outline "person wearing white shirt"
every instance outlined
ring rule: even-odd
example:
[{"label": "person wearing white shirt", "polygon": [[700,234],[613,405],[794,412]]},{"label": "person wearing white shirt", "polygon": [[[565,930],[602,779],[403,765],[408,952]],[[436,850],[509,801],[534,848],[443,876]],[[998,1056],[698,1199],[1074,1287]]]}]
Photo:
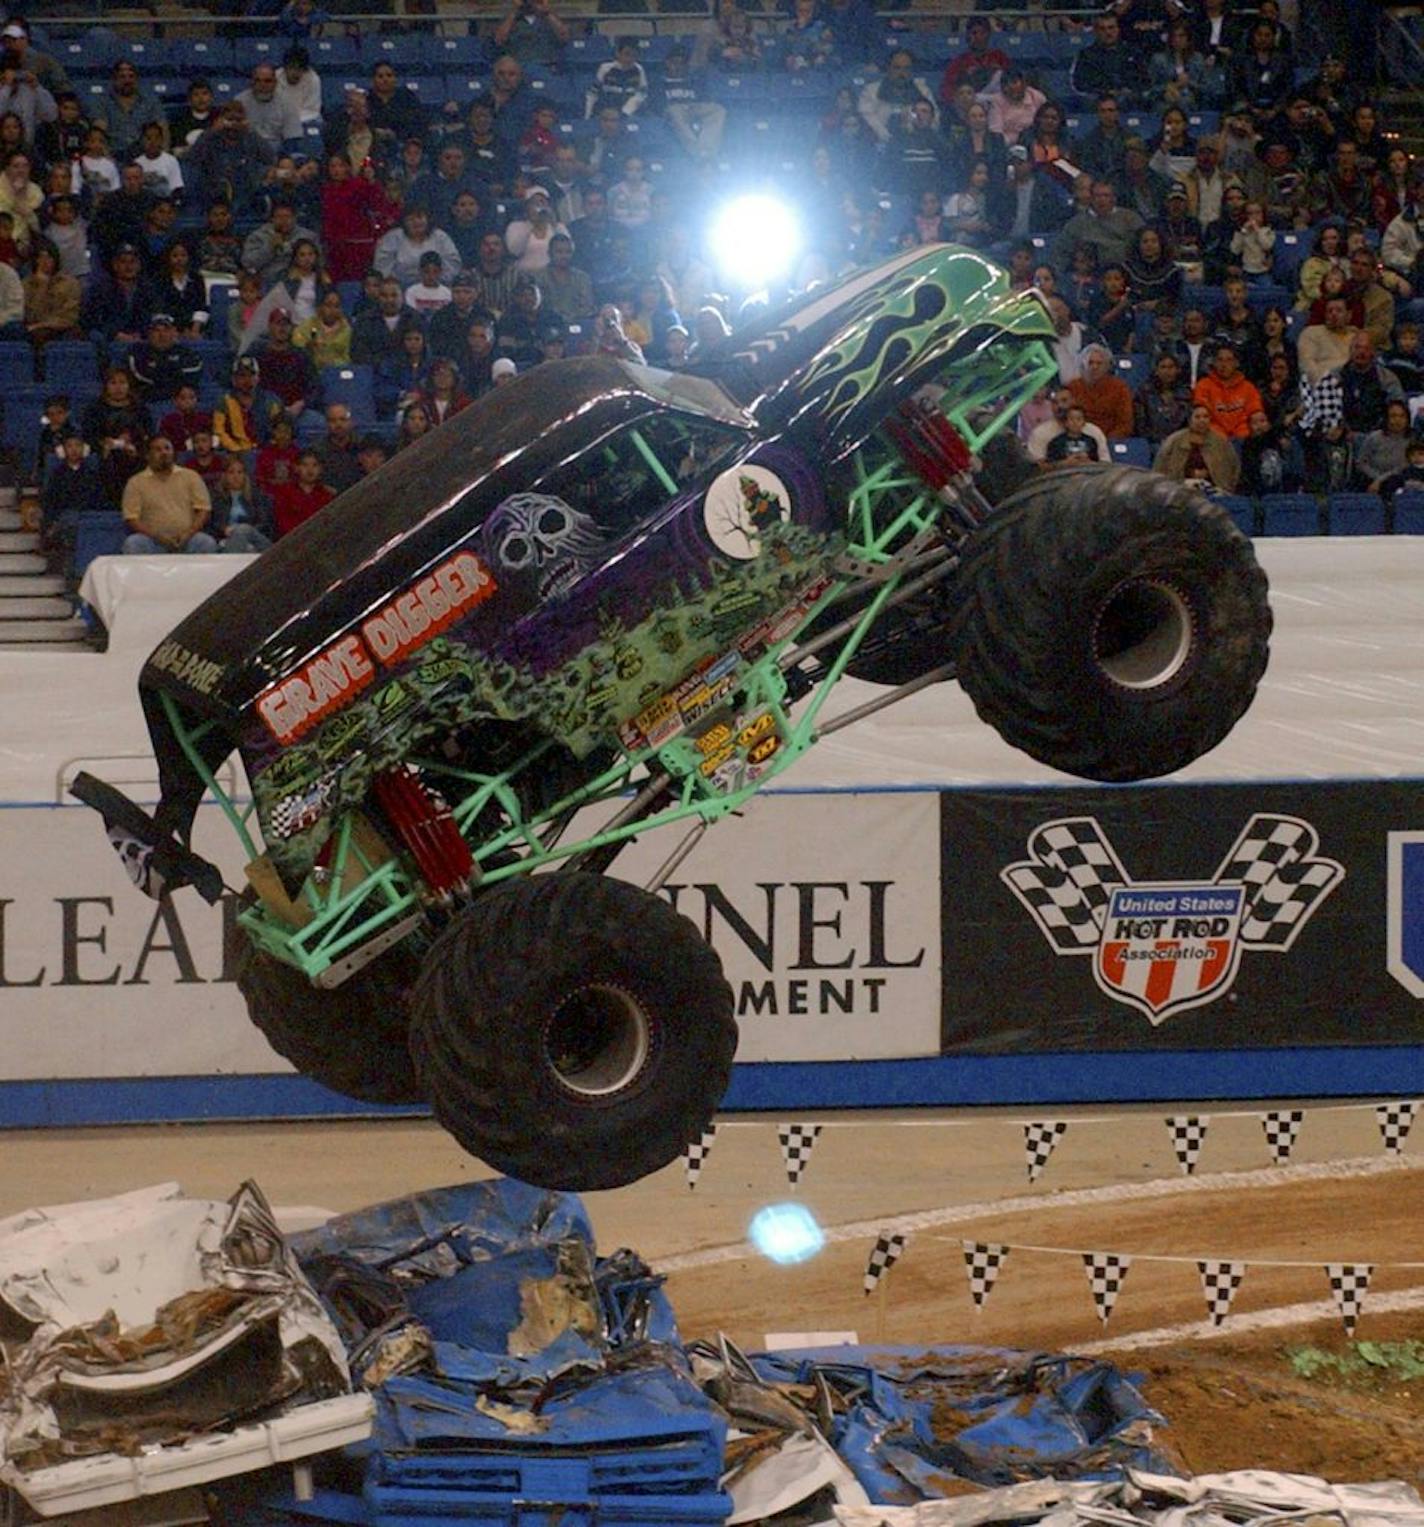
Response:
[{"label": "person wearing white shirt", "polygon": [[[1025,448],[1030,458],[1041,465],[1047,458],[1048,447],[1052,440],[1065,431],[1067,408],[1076,404],[1073,394],[1065,387],[1054,390],[1051,398],[1052,416],[1036,425],[1025,442]],[[1100,427],[1085,422],[1082,433],[1095,441],[1099,452],[1097,460],[1106,462],[1110,459],[1108,443]]]},{"label": "person wearing white shirt", "polygon": [[294,109],[300,122],[304,124],[321,121],[321,78],[311,66],[308,52],[302,46],[294,46],[285,54],[276,82],[277,99]]},{"label": "person wearing white shirt", "polygon": [[141,148],[132,161],[142,169],[145,189],[158,197],[173,196],[182,192],[184,185],[183,174],[177,158],[164,147],[162,127],[151,123],[144,128],[141,137]]}]

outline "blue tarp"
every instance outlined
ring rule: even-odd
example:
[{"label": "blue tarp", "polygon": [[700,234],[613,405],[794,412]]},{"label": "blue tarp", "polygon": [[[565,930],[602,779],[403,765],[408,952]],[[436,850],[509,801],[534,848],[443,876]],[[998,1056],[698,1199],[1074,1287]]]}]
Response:
[{"label": "blue tarp", "polygon": [[1164,1424],[1129,1380],[1108,1363],[981,1346],[833,1348],[755,1355],[750,1359],[759,1376],[774,1383],[815,1384],[818,1374],[845,1406],[828,1438],[876,1503],[907,1503],[943,1495],[947,1476],[995,1486],[1048,1477],[1094,1480],[1119,1480],[1128,1466],[1168,1475],[1176,1471],[1145,1442],[1148,1426]]}]

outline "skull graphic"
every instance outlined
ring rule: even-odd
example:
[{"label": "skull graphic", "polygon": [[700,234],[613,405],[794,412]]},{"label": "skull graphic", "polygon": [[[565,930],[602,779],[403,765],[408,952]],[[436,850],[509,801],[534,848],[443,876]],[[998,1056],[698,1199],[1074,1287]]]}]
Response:
[{"label": "skull graphic", "polygon": [[561,599],[596,563],[604,549],[603,537],[593,519],[554,495],[522,491],[503,500],[490,515],[482,530],[484,547],[491,560],[508,571],[532,570],[538,574],[540,600]]}]

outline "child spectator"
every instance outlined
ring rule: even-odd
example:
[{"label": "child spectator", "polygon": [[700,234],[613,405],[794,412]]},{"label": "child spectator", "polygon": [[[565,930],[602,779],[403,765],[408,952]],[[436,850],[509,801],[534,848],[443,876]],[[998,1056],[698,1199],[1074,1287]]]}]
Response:
[{"label": "child spectator", "polygon": [[295,480],[296,467],[300,453],[294,443],[294,424],[284,412],[273,417],[269,440],[257,449],[255,460],[256,486],[271,497],[280,486]]},{"label": "child spectator", "polygon": [[332,286],[323,293],[316,313],[295,328],[292,343],[308,353],[318,370],[330,366],[342,366],[351,364],[352,325],[343,311],[340,293]]},{"label": "child spectator", "polygon": [[1300,447],[1288,429],[1271,421],[1264,410],[1256,410],[1249,419],[1249,435],[1241,442],[1241,471],[1238,486],[1240,492],[1254,497],[1269,493],[1298,491],[1302,483],[1304,467]]},{"label": "child spectator", "polygon": [[41,547],[52,570],[72,580],[75,539],[80,515],[86,513],[107,513],[116,516],[116,506],[107,494],[97,459],[93,457],[82,435],[77,430],[69,429],[59,444],[59,455],[41,492]]},{"label": "child spectator", "polygon": [[1238,257],[1247,281],[1254,285],[1269,284],[1273,277],[1274,246],[1276,239],[1276,231],[1267,220],[1264,207],[1260,201],[1247,201],[1244,222],[1231,236],[1230,245],[1231,252]]},{"label": "child spectator", "polygon": [[216,452],[213,431],[210,425],[195,430],[192,436],[192,449],[181,457],[181,464],[196,472],[202,479],[210,495],[219,484],[228,456]]},{"label": "child spectator", "polygon": [[41,484],[45,482],[54,465],[62,458],[62,442],[67,435],[75,432],[71,417],[71,400],[67,394],[55,393],[46,398],[44,402],[37,448],[36,477]]},{"label": "child spectator", "polygon": [[1057,466],[1099,460],[1099,448],[1096,441],[1085,432],[1086,416],[1081,404],[1073,403],[1067,408],[1062,432],[1049,441],[1045,455],[1045,466],[1050,469]]},{"label": "child spectator", "polygon": [[1395,327],[1393,348],[1385,355],[1383,363],[1398,379],[1406,395],[1413,396],[1424,392],[1424,354],[1421,350],[1419,325],[1412,321],[1403,321]]},{"label": "child spectator", "polygon": [[73,162],[71,190],[76,194],[84,193],[92,200],[119,189],[120,179],[118,168],[109,151],[107,134],[101,125],[91,124],[86,135],[83,155]]},{"label": "child spectator", "polygon": [[336,496],[333,490],[321,481],[322,471],[320,458],[314,450],[307,449],[299,454],[294,479],[278,486],[273,492],[274,520],[277,537],[284,536],[319,512]]},{"label": "child spectator", "polygon": [[198,246],[198,263],[204,277],[209,279],[220,276],[236,278],[240,268],[242,242],[234,230],[234,218],[230,204],[222,200],[216,200],[208,207],[204,231]]},{"label": "child spectator", "polygon": [[157,123],[151,122],[143,128],[138,152],[134,155],[133,160],[142,170],[144,188],[154,194],[161,196],[175,196],[181,194],[184,188],[183,174],[177,158],[166,149],[164,129]]},{"label": "child spectator", "polygon": [[44,209],[45,235],[59,252],[60,266],[66,275],[82,281],[88,276],[91,266],[87,222],[79,215],[79,201],[71,192],[53,196],[47,202]]},{"label": "child spectator", "polygon": [[1124,355],[1131,347],[1135,330],[1136,314],[1129,290],[1127,272],[1121,264],[1109,264],[1102,272],[1099,288],[1087,305],[1087,324],[1099,332],[1113,352]]},{"label": "child spectator", "polygon": [[438,425],[470,405],[471,399],[461,386],[458,368],[451,359],[439,357],[430,365],[426,387],[418,397],[433,424]]},{"label": "child spectator", "polygon": [[389,451],[386,444],[379,436],[369,435],[361,439],[358,451],[358,462],[364,475],[369,475],[385,465],[389,458]]},{"label": "child spectator", "polygon": [[535,170],[545,170],[552,166],[561,141],[557,129],[557,109],[552,105],[542,101],[534,110],[533,119],[519,139],[518,148],[520,164]]},{"label": "child spectator", "polygon": [[269,313],[266,337],[256,345],[253,352],[258,364],[261,386],[277,397],[294,421],[311,405],[318,391],[318,378],[310,356],[291,343],[293,327],[291,316],[285,308],[276,307]]},{"label": "child spectator", "polygon": [[175,454],[181,457],[194,449],[193,439],[198,430],[212,431],[212,410],[201,410],[198,405],[198,389],[191,383],[184,383],[178,387],[173,399],[174,407],[160,418],[158,429],[174,446]]},{"label": "child spectator", "polygon": [[626,228],[642,227],[650,220],[652,213],[652,189],[644,174],[644,162],[640,155],[630,155],[623,161],[623,178],[610,186],[608,201],[610,215],[615,222]]},{"label": "child spectator", "polygon": [[15,223],[13,215],[8,212],[0,212],[0,262],[18,270],[23,258],[22,252],[14,235]]},{"label": "child spectator", "polygon": [[587,92],[585,116],[591,119],[599,110],[610,107],[627,116],[636,115],[644,105],[648,92],[648,77],[638,57],[638,47],[635,38],[623,37],[616,41],[614,59],[599,66],[593,84]]},{"label": "child spectator", "polygon": [[31,342],[38,350],[51,339],[78,336],[81,290],[79,281],[63,272],[58,251],[51,241],[42,238],[35,244],[35,262],[33,271],[24,281],[26,331]]},{"label": "child spectator", "polygon": [[264,296],[260,279],[253,271],[243,270],[238,275],[236,286],[236,300],[230,301],[228,308],[228,337],[230,345],[235,349],[241,344],[243,335]]},{"label": "child spectator", "polygon": [[1424,439],[1413,438],[1407,447],[1405,467],[1400,471],[1389,475],[1379,483],[1378,491],[1387,504],[1399,493],[1424,493]]},{"label": "child spectator", "polygon": [[443,258],[437,251],[429,250],[420,256],[419,267],[419,279],[405,291],[404,303],[425,321],[452,301],[452,290],[442,279]]}]

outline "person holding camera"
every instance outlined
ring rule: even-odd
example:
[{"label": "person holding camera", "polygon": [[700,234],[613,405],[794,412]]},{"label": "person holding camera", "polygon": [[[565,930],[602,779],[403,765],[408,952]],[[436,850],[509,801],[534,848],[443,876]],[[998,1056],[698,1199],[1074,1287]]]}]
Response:
[{"label": "person holding camera", "polygon": [[561,63],[571,34],[568,25],[551,10],[548,0],[515,0],[494,31],[494,42],[498,49],[511,55],[522,63],[557,68]]},{"label": "person holding camera", "polygon": [[57,102],[49,90],[42,85],[33,70],[26,68],[23,53],[8,35],[0,34],[0,116],[13,112],[22,120],[25,143],[34,143],[37,125],[56,121],[58,114]]}]

